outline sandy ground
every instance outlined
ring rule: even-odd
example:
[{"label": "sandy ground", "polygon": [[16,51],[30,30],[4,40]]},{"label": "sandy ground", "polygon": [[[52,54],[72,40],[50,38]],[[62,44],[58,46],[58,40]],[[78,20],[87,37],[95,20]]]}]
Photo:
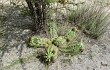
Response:
[{"label": "sandy ground", "polygon": [[[3,38],[4,41],[5,39],[6,45],[0,49],[0,70],[47,70],[47,67],[37,59],[35,55],[37,50],[32,48],[27,47],[27,40],[30,36],[31,35],[31,31],[28,29],[32,22],[31,22],[29,17],[25,17],[19,16],[20,11],[14,8],[8,8],[7,10],[6,8],[4,15],[6,15],[8,19],[7,18],[5,23],[8,25],[8,29],[5,36]],[[88,38],[84,36],[84,40],[85,48],[83,52],[79,55],[72,57],[73,58],[66,57],[62,55],[57,59],[55,63],[51,64],[48,68],[48,70],[110,70],[110,27],[108,27],[107,32],[97,40],[95,40]],[[25,25],[29,25],[27,26]]]}]

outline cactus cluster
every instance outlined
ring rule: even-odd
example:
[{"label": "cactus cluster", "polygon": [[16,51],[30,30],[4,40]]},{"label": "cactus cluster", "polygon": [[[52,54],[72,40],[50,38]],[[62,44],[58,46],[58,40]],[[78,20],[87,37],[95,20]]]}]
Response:
[{"label": "cactus cluster", "polygon": [[84,50],[82,48],[84,47],[82,42],[75,42],[77,43],[70,44],[69,47],[62,49],[61,51],[67,55],[71,55],[72,56],[78,54]]},{"label": "cactus cluster", "polygon": [[55,60],[57,59],[58,55],[58,48],[54,45],[50,45],[47,49],[44,57],[45,57],[46,62],[56,61]]},{"label": "cactus cluster", "polygon": [[48,62],[53,61],[51,60],[55,61],[57,59],[58,55],[58,49],[56,45],[55,47],[54,43],[53,45],[50,39],[38,37],[37,36],[33,36],[32,38],[31,36],[30,45],[31,46],[32,46],[36,48],[45,48],[46,49],[46,53],[41,54],[44,55],[45,61]]},{"label": "cactus cluster", "polygon": [[53,39],[58,37],[58,33],[57,35],[58,30],[57,26],[55,22],[50,22],[49,25],[49,30],[50,38]]},{"label": "cactus cluster", "polygon": [[30,44],[30,46],[32,46],[36,48],[44,48],[45,49],[45,53],[43,53],[43,55],[45,59],[44,58],[45,62],[51,63],[49,62],[55,61],[58,57],[58,55],[59,49],[63,49],[63,52],[75,54],[78,53],[83,46],[81,42],[71,44],[70,46],[69,43],[70,42],[75,38],[77,30],[75,27],[71,29],[63,36],[58,36],[57,31],[57,27],[55,23],[51,23],[50,26],[50,28],[49,29],[51,38],[50,39],[46,38],[38,37],[40,36],[35,36],[31,37]]},{"label": "cactus cluster", "polygon": [[52,43],[57,46],[63,48],[67,47],[66,44],[67,46],[66,38],[65,40],[64,36],[60,36],[56,38],[55,38]]},{"label": "cactus cluster", "polygon": [[74,28],[70,29],[65,35],[64,37],[67,41],[71,41],[76,35],[77,28],[76,30],[75,26]]},{"label": "cactus cluster", "polygon": [[49,39],[45,38],[44,38],[33,36],[32,38],[31,36],[30,45],[30,46],[34,46],[35,48],[42,47],[48,47],[51,43],[51,41]]}]

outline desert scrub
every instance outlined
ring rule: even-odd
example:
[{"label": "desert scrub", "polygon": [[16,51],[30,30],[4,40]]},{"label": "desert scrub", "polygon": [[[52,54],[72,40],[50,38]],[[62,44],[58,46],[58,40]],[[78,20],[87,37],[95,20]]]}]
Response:
[{"label": "desert scrub", "polygon": [[56,46],[61,47],[59,48],[63,48],[67,47],[67,43],[65,38],[63,37],[65,36],[60,36],[56,38],[55,38],[52,43]]},{"label": "desert scrub", "polygon": [[67,41],[68,42],[72,40],[74,39],[72,38],[75,38],[77,30],[77,28],[75,27],[71,29],[67,32],[66,33],[64,36],[64,37]]},{"label": "desert scrub", "polygon": [[46,62],[48,62],[52,61],[52,57],[54,57],[54,54],[51,48],[53,47],[48,47],[48,48],[44,57]]},{"label": "desert scrub", "polygon": [[100,7],[95,4],[94,5],[90,4],[92,5],[84,4],[82,7],[82,5],[77,7],[77,9],[72,11],[69,17],[70,21],[73,21],[77,26],[78,24],[79,28],[81,28],[82,31],[88,35],[93,38],[97,38],[103,34],[106,30],[107,27],[110,23],[110,19],[109,21],[110,15],[110,13],[108,13],[109,9],[110,8],[106,9],[104,8],[106,7]]},{"label": "desert scrub", "polygon": [[35,47],[35,48],[44,47],[48,47],[51,43],[51,41],[49,39],[45,38],[43,38],[34,36],[32,37],[31,38],[29,45]]},{"label": "desert scrub", "polygon": [[57,23],[54,21],[50,21],[48,24],[49,28],[49,32],[51,40],[52,39],[59,37],[58,36],[57,31],[58,33]]},{"label": "desert scrub", "polygon": [[[58,56],[58,51],[59,51],[57,47],[58,46],[53,45],[51,41],[49,40],[51,39],[43,38],[42,38],[38,36],[35,36],[31,37],[29,45],[37,49],[39,48],[41,49],[37,51],[41,53],[37,54],[41,56],[45,59],[43,59],[45,63],[49,63],[56,60]],[[43,51],[42,52],[42,50],[43,50]]]},{"label": "desert scrub", "polygon": [[67,46],[69,46],[69,47],[62,49],[61,48],[61,52],[65,53],[64,54],[73,56],[78,54],[84,50],[81,50],[85,47],[84,46],[82,42],[76,42]]},{"label": "desert scrub", "polygon": [[49,63],[56,60],[58,56],[58,48],[56,46],[52,45],[50,45],[47,49],[45,54],[44,57],[46,62]]},{"label": "desert scrub", "polygon": [[74,32],[76,32],[76,28],[72,28],[74,29],[70,29],[72,30],[66,34],[64,35],[66,36],[60,36],[56,38],[53,38],[53,40],[45,38],[42,38],[38,36],[35,36],[31,37],[30,42],[30,46],[32,46],[36,48],[37,50],[37,48],[41,48],[43,50],[39,52],[39,55],[41,55],[41,58],[42,56],[45,64],[49,64],[55,61],[58,57],[58,53],[59,51],[62,52],[67,55],[71,55],[72,56],[77,54],[81,52],[83,47],[83,43],[81,42],[75,42],[69,43],[72,41],[68,41],[65,39],[69,39],[72,38],[73,39],[75,37]]},{"label": "desert scrub", "polygon": [[65,54],[69,54],[74,55],[79,53],[82,47],[82,43],[78,42],[77,43],[73,43],[74,38],[77,36],[77,31],[78,31],[76,27],[73,27],[67,30],[67,31],[64,35],[60,36],[59,37],[57,33],[58,31],[57,24],[54,22],[50,22],[49,25],[49,31],[50,37],[49,39],[40,37],[39,36],[35,36],[31,37],[30,42],[30,46],[34,46],[33,47],[42,49],[43,50],[38,53],[38,54],[42,56],[45,64],[50,64],[50,63],[55,61],[58,57],[58,53],[61,49],[61,53],[62,52]]}]

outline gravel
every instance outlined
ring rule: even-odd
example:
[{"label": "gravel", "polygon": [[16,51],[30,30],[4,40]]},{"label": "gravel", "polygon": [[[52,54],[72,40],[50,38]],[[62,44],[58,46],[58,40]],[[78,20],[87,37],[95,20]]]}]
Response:
[{"label": "gravel", "polygon": [[[13,11],[13,10],[5,14],[9,15],[6,17],[10,17],[6,20],[6,22],[9,26],[10,24],[9,29],[7,33],[6,32],[7,38],[3,38],[7,41],[8,41],[6,47],[1,47],[4,48],[0,50],[0,70],[48,70],[46,69],[51,70],[110,70],[110,26],[108,29],[106,33],[97,40],[94,40],[84,36],[84,40],[85,46],[84,51],[82,53],[71,58],[63,56],[64,55],[59,56],[59,58],[53,63],[47,67],[41,62],[40,62],[38,58],[36,58],[35,53],[38,50],[31,48],[29,48],[27,44],[28,39],[31,35],[31,30],[27,29],[29,28],[25,26],[24,25],[32,23],[29,17],[24,17],[18,16],[19,14],[19,10]],[[26,27],[24,30],[23,27]],[[9,13],[11,12],[11,14]],[[17,27],[16,25],[17,23]]]}]

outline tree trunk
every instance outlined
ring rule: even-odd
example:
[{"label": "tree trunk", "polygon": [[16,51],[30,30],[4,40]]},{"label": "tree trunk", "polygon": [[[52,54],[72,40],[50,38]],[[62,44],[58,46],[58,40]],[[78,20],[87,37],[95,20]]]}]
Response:
[{"label": "tree trunk", "polygon": [[34,5],[31,0],[26,0],[27,3],[31,14],[32,18],[34,22],[33,29],[34,30],[38,33],[41,33],[39,32],[44,31],[45,26],[46,22],[45,19],[46,21],[46,9],[45,11],[46,7],[45,0],[35,0],[35,1]]},{"label": "tree trunk", "polygon": [[26,0],[30,13],[33,21],[32,27],[30,28],[32,31],[36,31],[36,25],[35,27],[36,21],[35,23],[36,19],[36,18],[35,14],[36,16],[35,11],[33,5],[31,1],[32,0]]}]

